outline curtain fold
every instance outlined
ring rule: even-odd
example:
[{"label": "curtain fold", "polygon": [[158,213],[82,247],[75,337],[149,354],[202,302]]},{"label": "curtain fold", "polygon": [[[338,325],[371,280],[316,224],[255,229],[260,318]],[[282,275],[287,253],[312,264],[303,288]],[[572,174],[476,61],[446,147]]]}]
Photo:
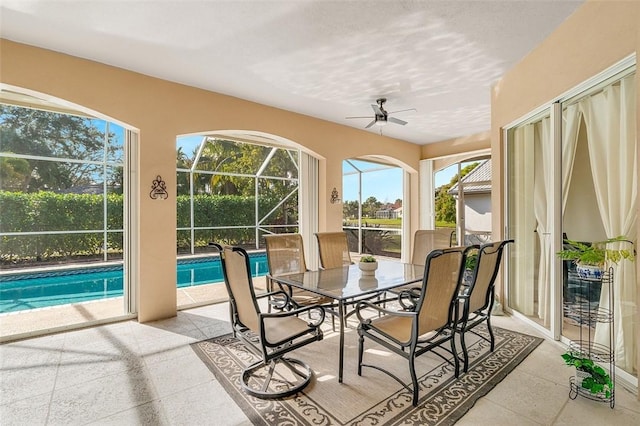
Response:
[{"label": "curtain fold", "polygon": [[[632,74],[597,93],[580,101],[579,106],[584,118],[587,134],[590,161],[599,212],[608,238],[624,235],[628,237],[636,236],[637,204],[637,150],[635,120],[636,115],[635,98],[635,75]],[[632,373],[637,371],[636,358],[636,336],[637,318],[635,302],[636,298],[636,282],[635,265],[631,262],[624,261],[614,266],[614,296],[613,300],[615,328],[614,333],[616,365]],[[597,324],[595,338],[598,343],[608,343],[608,333],[610,324]],[[603,287],[599,306],[608,307],[610,295]]]},{"label": "curtain fold", "polygon": [[538,300],[538,317],[543,320],[543,325],[548,328],[550,324],[550,309],[551,281],[550,271],[551,259],[551,240],[549,232],[549,198],[552,193],[552,181],[550,176],[552,164],[552,153],[550,118],[545,116],[541,121],[531,124],[533,128],[533,140],[526,142],[533,143],[534,149],[534,212],[536,220],[536,230],[539,242],[540,252],[539,256],[537,284]]},{"label": "curtain fold", "polygon": [[509,305],[526,315],[530,316],[536,314],[535,307],[535,264],[534,260],[535,244],[535,217],[533,204],[534,170],[534,164],[531,160],[534,156],[534,128],[530,124],[514,128],[513,136],[512,153],[511,185],[512,215],[518,219],[511,224],[511,235],[515,241],[514,251],[518,256],[513,265],[514,279],[510,283]]},{"label": "curtain fold", "polygon": [[578,133],[580,126],[582,116],[578,104],[576,103],[563,108],[563,115],[562,138],[562,210],[563,219],[568,197],[578,139]]}]

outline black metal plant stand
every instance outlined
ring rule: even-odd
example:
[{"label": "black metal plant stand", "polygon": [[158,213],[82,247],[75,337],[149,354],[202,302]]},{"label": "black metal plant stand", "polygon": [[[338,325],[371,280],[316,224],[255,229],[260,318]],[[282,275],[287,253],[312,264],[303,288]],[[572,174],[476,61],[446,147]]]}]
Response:
[{"label": "black metal plant stand", "polygon": [[[614,409],[615,401],[615,359],[613,335],[614,331],[614,312],[613,267],[603,272],[601,279],[592,279],[578,278],[586,290],[587,295],[591,294],[591,286],[601,286],[601,291],[608,290],[609,298],[608,306],[604,307],[598,303],[592,302],[590,297],[586,296],[569,308],[573,317],[577,319],[579,326],[579,339],[570,341],[569,350],[576,356],[591,359],[605,369],[610,376],[613,385],[608,396],[603,392],[594,394],[588,389],[582,387],[577,374],[570,378],[570,388],[569,395],[570,399],[575,399],[578,395],[595,401],[609,403],[610,407]],[[608,345],[593,342],[595,327],[598,323],[610,323],[608,335],[609,340]]]}]

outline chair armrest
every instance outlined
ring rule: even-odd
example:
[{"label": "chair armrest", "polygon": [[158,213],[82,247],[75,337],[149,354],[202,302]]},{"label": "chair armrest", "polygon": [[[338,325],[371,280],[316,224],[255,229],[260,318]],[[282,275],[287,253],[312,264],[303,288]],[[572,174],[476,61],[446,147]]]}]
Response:
[{"label": "chair armrest", "polygon": [[261,313],[260,316],[262,318],[278,318],[292,316],[297,316],[303,313],[312,311],[316,311],[320,314],[320,318],[317,320],[308,322],[310,327],[317,327],[324,321],[325,317],[325,310],[323,306],[317,305],[308,306],[288,311],[277,312],[269,313]]},{"label": "chair armrest", "polygon": [[276,295],[283,295],[287,300],[290,298],[288,294],[284,291],[280,290],[277,290],[269,292],[258,294],[260,295],[256,295],[256,299],[260,299]]},{"label": "chair armrest", "polygon": [[415,310],[416,305],[415,302],[420,296],[421,291],[423,287],[414,287],[412,288],[403,290],[399,293],[397,298],[398,302],[402,307],[402,308],[406,310],[411,311]]},{"label": "chair armrest", "polygon": [[287,309],[291,307],[295,308],[300,307],[290,296],[286,291],[282,290],[276,290],[256,295],[257,300],[273,296],[281,296],[284,298],[279,300],[275,303],[270,302],[276,309],[283,310]]},{"label": "chair armrest", "polygon": [[391,310],[381,307],[377,304],[366,301],[361,301],[356,304],[355,312],[360,322],[370,321],[370,319],[364,318],[360,313],[361,310],[370,308],[375,310],[381,314],[396,316],[416,316],[416,312],[408,311],[409,312],[403,311]]}]

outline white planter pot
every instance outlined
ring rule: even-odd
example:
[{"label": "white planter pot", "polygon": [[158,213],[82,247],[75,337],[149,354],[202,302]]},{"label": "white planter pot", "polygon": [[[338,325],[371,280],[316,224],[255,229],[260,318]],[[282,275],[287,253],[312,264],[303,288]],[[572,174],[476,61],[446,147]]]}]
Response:
[{"label": "white planter pot", "polygon": [[602,267],[595,265],[588,265],[576,263],[576,271],[579,277],[583,279],[592,280],[601,280],[603,272]]},{"label": "white planter pot", "polygon": [[375,271],[378,267],[378,263],[376,262],[359,262],[359,267],[362,273],[362,275],[375,275]]}]

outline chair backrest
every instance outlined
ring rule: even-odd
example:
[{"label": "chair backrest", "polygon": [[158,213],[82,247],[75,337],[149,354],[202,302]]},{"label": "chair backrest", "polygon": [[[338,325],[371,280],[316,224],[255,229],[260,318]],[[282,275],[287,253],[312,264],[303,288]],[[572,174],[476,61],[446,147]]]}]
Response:
[{"label": "chair backrest", "polygon": [[433,230],[417,230],[414,235],[414,242],[411,263],[420,265],[424,265],[428,254],[435,249],[442,249],[451,247],[451,241],[453,230],[449,228],[440,228]]},{"label": "chair backrest", "polygon": [[505,240],[482,245],[478,252],[477,262],[468,292],[469,296],[469,303],[468,312],[474,312],[478,310],[485,309],[492,303],[495,281],[500,267],[502,255],[505,245],[514,240]]},{"label": "chair backrest", "polygon": [[317,238],[318,244],[321,267],[325,269],[339,268],[352,263],[348,246],[347,234],[344,232],[323,232],[315,234]]},{"label": "chair backrest", "polygon": [[220,256],[225,283],[229,295],[232,314],[232,325],[237,325],[237,322],[260,336],[259,323],[259,316],[260,310],[256,300],[252,279],[248,253],[244,249],[237,247],[215,245],[220,251]]},{"label": "chair backrest", "polygon": [[270,275],[277,276],[289,273],[303,273],[307,270],[304,251],[303,240],[301,234],[274,234],[265,236],[266,253]]},{"label": "chair backrest", "polygon": [[430,252],[426,259],[421,295],[416,304],[419,319],[418,335],[442,328],[448,324],[454,317],[454,308],[457,298],[467,252],[467,247],[452,247],[454,248],[437,249]]}]

